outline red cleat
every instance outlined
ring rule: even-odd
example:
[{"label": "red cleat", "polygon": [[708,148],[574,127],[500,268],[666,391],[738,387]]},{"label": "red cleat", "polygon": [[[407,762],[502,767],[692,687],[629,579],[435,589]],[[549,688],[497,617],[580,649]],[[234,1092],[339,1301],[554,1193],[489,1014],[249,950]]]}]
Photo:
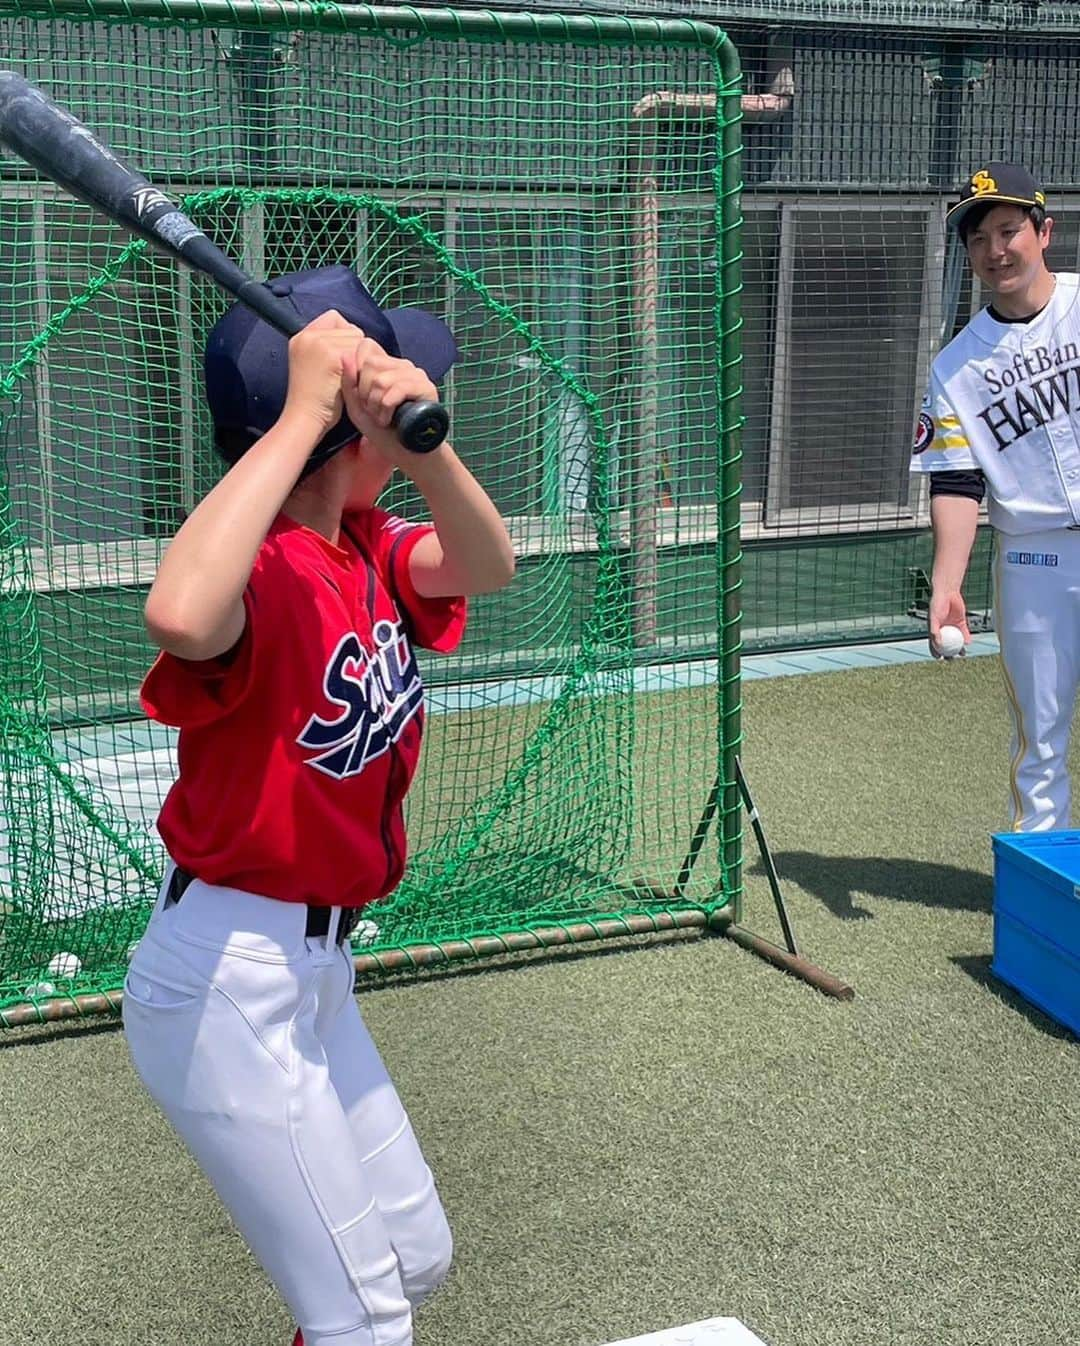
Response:
[{"label": "red cleat", "polygon": [[304,1346],[302,1331],[298,1329],[292,1342],[292,1346]]}]

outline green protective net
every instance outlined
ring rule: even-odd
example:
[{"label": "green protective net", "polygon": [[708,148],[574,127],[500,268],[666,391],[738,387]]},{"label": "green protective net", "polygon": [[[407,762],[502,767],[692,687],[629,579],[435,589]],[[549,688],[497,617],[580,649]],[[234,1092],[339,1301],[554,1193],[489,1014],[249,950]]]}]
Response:
[{"label": "green protective net", "polygon": [[[733,759],[738,739],[738,66],[730,43],[705,25],[303,6],[57,4],[0,18],[4,64],[38,83],[171,196],[233,257],[259,278],[326,263],[351,263],[384,304],[420,304],[447,317],[463,353],[445,388],[454,444],[509,521],[519,569],[510,589],[474,601],[467,639],[452,657],[421,656],[429,709],[425,751],[407,812],[413,852],[401,888],[370,915],[376,952],[521,932],[648,928],[738,902],[740,841]],[[228,299],[7,158],[0,159],[0,458],[0,782],[0,1014],[17,1006],[84,1005],[121,985],[127,953],[142,931],[165,859],[153,822],[175,772],[175,737],[141,717],[137,688],[153,656],[140,623],[142,604],[164,544],[218,474],[201,394],[201,346]],[[425,502],[399,481],[382,501],[393,512],[424,518]]]}]

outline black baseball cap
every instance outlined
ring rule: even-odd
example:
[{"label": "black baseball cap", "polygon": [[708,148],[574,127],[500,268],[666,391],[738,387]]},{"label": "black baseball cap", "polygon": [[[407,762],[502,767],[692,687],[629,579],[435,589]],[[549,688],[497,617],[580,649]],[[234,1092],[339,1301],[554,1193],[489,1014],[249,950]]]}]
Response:
[{"label": "black baseball cap", "polygon": [[1045,207],[1045,194],[1027,169],[1018,165],[996,162],[991,162],[974,172],[960,190],[959,199],[950,206],[946,214],[947,223],[956,228],[973,207],[983,204],[1012,204],[1024,207]]},{"label": "black baseball cap", "polygon": [[[204,354],[205,389],[215,431],[215,447],[231,463],[275,424],[284,406],[288,383],[288,339],[240,302],[231,306],[210,332]],[[307,322],[334,308],[392,355],[409,359],[437,383],[456,361],[459,352],[447,324],[426,310],[410,308],[383,309],[351,269],[341,264],[282,275],[266,282],[272,293],[288,301]],[[360,434],[345,415],[318,443],[305,467],[305,476]]]}]

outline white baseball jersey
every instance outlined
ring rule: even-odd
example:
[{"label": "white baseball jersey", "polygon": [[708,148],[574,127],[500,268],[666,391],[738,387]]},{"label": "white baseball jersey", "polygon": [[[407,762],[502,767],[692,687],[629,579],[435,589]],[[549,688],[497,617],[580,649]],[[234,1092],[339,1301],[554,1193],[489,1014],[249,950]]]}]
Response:
[{"label": "white baseball jersey", "polygon": [[923,473],[979,469],[985,474],[990,523],[1001,532],[1014,535],[1080,526],[1080,275],[1057,273],[1055,290],[1047,307],[1030,323],[997,321],[985,308],[936,356],[916,431],[910,470]]}]

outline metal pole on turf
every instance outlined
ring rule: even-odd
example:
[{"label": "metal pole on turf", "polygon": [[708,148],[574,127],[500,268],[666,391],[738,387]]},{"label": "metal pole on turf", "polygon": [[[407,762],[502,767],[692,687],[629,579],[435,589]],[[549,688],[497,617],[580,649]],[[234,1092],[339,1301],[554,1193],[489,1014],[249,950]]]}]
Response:
[{"label": "metal pole on turf", "polygon": [[[790,919],[782,893],[776,868],[765,835],[761,819],[748,787],[739,757],[736,753],[734,760],[735,784],[745,808],[755,836],[783,933],[788,952],[795,957],[800,957]],[[721,789],[720,773],[717,774],[686,856],[682,864],[675,888],[676,896],[682,897],[697,858],[702,848],[718,806]]]},{"label": "metal pole on turf", "polygon": [[799,956],[797,945],[781,890],[777,873],[758,811],[750,793],[740,759],[736,757],[735,764],[738,786],[757,842],[788,950],[792,955]]}]

